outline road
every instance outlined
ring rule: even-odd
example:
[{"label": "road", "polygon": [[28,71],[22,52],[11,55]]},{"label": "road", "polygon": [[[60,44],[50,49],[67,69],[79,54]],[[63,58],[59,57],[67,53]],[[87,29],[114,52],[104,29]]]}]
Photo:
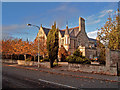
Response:
[{"label": "road", "polygon": [[117,82],[112,82],[99,80],[91,79],[76,77],[62,75],[54,74],[43,72],[32,70],[25,69],[13,67],[3,65],[2,68],[3,68],[2,73],[2,86],[3,90],[5,88],[59,88],[63,89],[64,88],[69,88],[80,89],[82,88],[84,90],[84,88],[115,88],[117,89],[120,84]]}]

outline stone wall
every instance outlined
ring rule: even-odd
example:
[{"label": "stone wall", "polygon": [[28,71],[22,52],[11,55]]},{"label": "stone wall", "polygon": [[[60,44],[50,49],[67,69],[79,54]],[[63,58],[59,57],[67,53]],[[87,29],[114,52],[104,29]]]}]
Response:
[{"label": "stone wall", "polygon": [[118,69],[120,72],[120,51],[115,51],[111,50],[110,53],[110,62],[111,60],[110,65],[111,67],[116,66],[117,66],[117,62],[118,64]]},{"label": "stone wall", "polygon": [[97,50],[97,49],[90,48],[86,48],[85,50],[85,54],[87,58],[92,58],[97,56],[97,52],[96,54]]},{"label": "stone wall", "polygon": [[69,63],[68,66],[68,70],[77,71],[85,72],[92,73],[106,74],[109,75],[117,75],[117,68],[115,67],[106,68],[106,66],[102,65],[101,66],[95,65],[86,65],[88,64],[85,65],[81,64],[77,64]]},{"label": "stone wall", "polygon": [[[70,67],[67,69],[74,71],[79,71],[83,72],[96,73],[102,74],[113,75],[117,75],[118,73],[119,70],[120,72],[120,51],[114,51],[107,48],[106,51],[106,65],[90,65],[76,64],[69,63],[68,66]],[[91,52],[93,54],[94,53],[95,55],[96,50],[92,50],[94,51],[87,49],[86,52],[88,56]],[[117,64],[118,62],[118,66]]]},{"label": "stone wall", "polygon": [[17,60],[6,59],[2,59],[2,63],[13,63],[17,64]]}]

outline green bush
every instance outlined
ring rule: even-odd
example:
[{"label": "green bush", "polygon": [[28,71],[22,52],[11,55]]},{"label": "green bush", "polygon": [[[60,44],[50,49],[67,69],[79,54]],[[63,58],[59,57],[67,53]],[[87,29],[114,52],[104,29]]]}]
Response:
[{"label": "green bush", "polygon": [[83,63],[84,61],[85,60],[80,57],[76,57],[76,61],[74,62],[79,63]]},{"label": "green bush", "polygon": [[77,49],[73,54],[73,55],[67,57],[66,60],[67,62],[72,63],[77,63],[86,64],[90,64],[91,62],[88,58],[84,58],[86,57],[81,55],[83,54],[80,52],[81,51]]},{"label": "green bush", "polygon": [[39,56],[40,61],[42,58],[43,60],[43,56]]},{"label": "green bush", "polygon": [[85,58],[85,56],[82,56],[82,58]]},{"label": "green bush", "polygon": [[66,62],[67,61],[71,63],[75,62],[75,58],[77,57],[74,56],[69,56],[66,58]]},{"label": "green bush", "polygon": [[46,57],[42,60],[49,62],[49,57]]},{"label": "green bush", "polygon": [[78,49],[72,54],[75,56],[82,57],[82,51],[81,53],[79,49]]},{"label": "green bush", "polygon": [[85,64],[91,64],[91,61],[90,60],[86,60],[82,63]]},{"label": "green bush", "polygon": [[31,58],[29,57],[24,61],[31,61]]}]

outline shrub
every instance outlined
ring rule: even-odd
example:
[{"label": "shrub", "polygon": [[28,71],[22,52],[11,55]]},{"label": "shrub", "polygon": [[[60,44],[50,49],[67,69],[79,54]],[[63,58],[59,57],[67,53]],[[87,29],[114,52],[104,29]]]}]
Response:
[{"label": "shrub", "polygon": [[68,56],[66,59],[67,61],[71,63],[75,62],[75,58],[77,57],[73,56]]},{"label": "shrub", "polygon": [[42,58],[43,60],[43,56],[39,56],[40,61]]},{"label": "shrub", "polygon": [[49,57],[46,57],[42,60],[49,62]]},{"label": "shrub", "polygon": [[75,56],[82,57],[82,51],[81,53],[79,49],[78,49],[72,54]]},{"label": "shrub", "polygon": [[77,63],[86,64],[90,64],[92,62],[87,58],[84,57],[86,56],[82,56],[82,54],[78,48],[73,54],[73,55],[67,57],[66,60],[67,61],[70,63]]},{"label": "shrub", "polygon": [[91,61],[90,60],[86,60],[82,63],[85,64],[91,64]]},{"label": "shrub", "polygon": [[82,56],[82,58],[85,58],[85,56]]},{"label": "shrub", "polygon": [[79,63],[83,63],[84,61],[85,60],[80,57],[76,57],[76,61],[74,62]]},{"label": "shrub", "polygon": [[29,57],[24,61],[31,61],[31,58]]}]

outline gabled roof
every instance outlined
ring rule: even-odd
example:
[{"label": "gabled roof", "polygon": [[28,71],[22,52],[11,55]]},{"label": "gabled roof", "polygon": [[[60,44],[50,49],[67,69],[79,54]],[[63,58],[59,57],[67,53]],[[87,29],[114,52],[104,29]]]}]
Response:
[{"label": "gabled roof", "polygon": [[[69,28],[68,31],[69,29],[69,34],[73,32],[74,30],[75,36],[71,36],[70,34],[70,37],[75,37],[79,29],[79,27],[75,27],[73,28]],[[50,29],[48,28],[42,27],[46,35],[47,36],[49,32]],[[59,30],[62,36],[63,37],[64,37],[65,31],[66,29],[62,30]],[[91,41],[96,42],[97,40],[92,38],[88,38],[90,42]]]},{"label": "gabled roof", "polygon": [[[79,27],[76,27],[72,28],[68,28],[69,32],[69,35],[73,30],[75,34],[76,35],[79,29]],[[66,30],[67,29],[64,29],[59,31],[63,31],[61,33],[63,38],[64,35]]]},{"label": "gabled roof", "polygon": [[42,27],[46,35],[47,36],[49,32],[50,29],[48,28]]},{"label": "gabled roof", "polygon": [[[49,32],[50,29],[48,28],[42,27],[46,35],[47,36]],[[62,36],[63,37],[65,33],[65,31],[63,30],[59,30]]]},{"label": "gabled roof", "polygon": [[62,36],[63,37],[64,37],[65,31],[61,30],[59,30]]}]

